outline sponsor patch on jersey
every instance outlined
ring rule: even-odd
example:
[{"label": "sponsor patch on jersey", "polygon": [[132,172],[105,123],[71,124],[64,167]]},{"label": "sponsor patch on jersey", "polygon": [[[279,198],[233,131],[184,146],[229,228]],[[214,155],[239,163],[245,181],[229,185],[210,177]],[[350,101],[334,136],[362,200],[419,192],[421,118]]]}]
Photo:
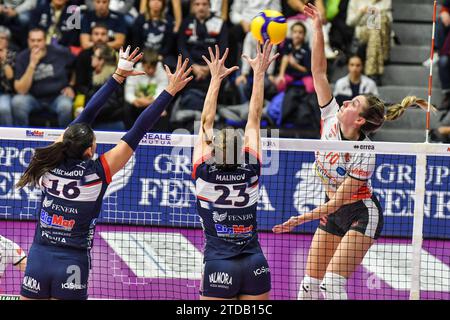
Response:
[{"label": "sponsor patch on jersey", "polygon": [[68,220],[64,219],[64,216],[55,214],[51,215],[47,212],[45,210],[41,210],[40,220],[42,224],[48,227],[50,227],[67,231],[71,231],[73,228],[75,224],[75,220],[74,219]]},{"label": "sponsor patch on jersey", "polygon": [[213,214],[213,219],[215,223],[224,221],[227,217],[227,212],[226,212],[222,214],[220,214],[216,211],[214,211]]},{"label": "sponsor patch on jersey", "polygon": [[364,178],[368,178],[370,176],[371,172],[369,171],[364,170],[359,168],[355,168],[351,170],[351,174],[354,175],[359,176]]},{"label": "sponsor patch on jersey", "polygon": [[337,173],[341,176],[345,176],[346,172],[345,168],[341,167],[337,167],[336,169]]},{"label": "sponsor patch on jersey", "polygon": [[246,227],[242,225],[236,225],[228,226],[219,224],[215,224],[216,231],[219,237],[220,236],[224,236],[231,235],[229,236],[236,235],[249,235],[252,233],[253,229],[253,225]]}]

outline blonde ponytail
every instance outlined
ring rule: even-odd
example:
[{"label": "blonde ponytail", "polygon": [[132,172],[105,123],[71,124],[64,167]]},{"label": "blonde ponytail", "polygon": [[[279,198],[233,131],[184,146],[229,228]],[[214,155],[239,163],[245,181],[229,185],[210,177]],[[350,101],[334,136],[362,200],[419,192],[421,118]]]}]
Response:
[{"label": "blonde ponytail", "polygon": [[[389,106],[385,117],[385,120],[392,121],[397,119],[404,114],[405,111],[410,107],[414,106],[418,106],[424,110],[427,111],[428,107],[428,103],[424,99],[418,98],[415,96],[407,96],[399,103]],[[434,107],[431,108],[434,109]]]},{"label": "blonde ponytail", "polygon": [[[400,103],[391,105],[386,105],[384,101],[373,95],[369,94],[363,96],[367,99],[367,105],[360,114],[367,122],[361,126],[361,130],[367,134],[374,132],[382,126],[385,120],[390,121],[398,119],[409,107],[417,106],[426,111],[428,110],[428,103],[423,99],[413,96],[407,96]],[[436,109],[432,105],[431,110],[435,111]],[[386,116],[385,113],[385,109],[387,108]]]}]

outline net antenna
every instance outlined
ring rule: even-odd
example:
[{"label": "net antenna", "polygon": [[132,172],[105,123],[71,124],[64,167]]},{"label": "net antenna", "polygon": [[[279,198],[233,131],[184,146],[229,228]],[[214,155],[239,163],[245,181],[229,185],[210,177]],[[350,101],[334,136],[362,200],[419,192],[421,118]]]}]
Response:
[{"label": "net antenna", "polygon": [[434,52],[435,37],[436,23],[437,1],[435,0],[434,3],[433,13],[432,26],[432,36],[431,40],[430,57],[430,66],[428,82],[428,107],[426,117],[426,143],[429,143],[430,119],[431,104],[432,90],[432,84],[433,86],[432,79],[433,72]]},{"label": "net antenna", "polygon": [[[416,160],[416,195],[414,207],[413,234],[412,243],[411,276],[410,300],[420,300],[421,278],[421,271],[423,236],[424,205],[425,199],[426,178],[427,158],[426,154],[418,154]],[[437,2],[434,0],[433,16],[432,37],[430,55],[431,62],[428,83],[428,106],[426,120],[426,139],[425,144],[429,144],[430,116],[431,107],[432,85],[433,62],[434,54],[435,30]]]}]

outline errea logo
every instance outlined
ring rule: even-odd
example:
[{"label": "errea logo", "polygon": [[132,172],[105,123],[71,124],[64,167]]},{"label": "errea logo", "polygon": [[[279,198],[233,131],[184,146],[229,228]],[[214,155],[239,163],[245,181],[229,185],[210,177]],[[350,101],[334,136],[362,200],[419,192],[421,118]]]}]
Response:
[{"label": "errea logo", "polygon": [[354,145],[354,149],[361,150],[375,150],[375,145]]}]

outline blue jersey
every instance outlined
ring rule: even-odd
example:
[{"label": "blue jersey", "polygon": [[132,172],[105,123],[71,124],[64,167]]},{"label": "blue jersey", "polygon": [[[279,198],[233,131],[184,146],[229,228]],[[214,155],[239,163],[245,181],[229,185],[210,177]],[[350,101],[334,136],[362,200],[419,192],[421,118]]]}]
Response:
[{"label": "blue jersey", "polygon": [[43,192],[41,204],[39,211],[39,220],[35,235],[34,242],[38,244],[61,246],[82,249],[91,249],[96,222],[101,209],[103,197],[108,186],[111,181],[111,174],[106,161],[103,156],[96,160],[78,160],[68,159],[54,169],[48,172],[41,177],[39,184]]},{"label": "blue jersey", "polygon": [[256,213],[259,194],[259,183],[261,163],[255,153],[246,148],[244,155],[244,163],[233,171],[220,171],[214,163],[212,156],[202,158],[199,163],[194,164],[193,175],[196,184],[197,208],[205,235],[205,244],[204,257],[205,261],[235,257],[243,253],[262,253],[258,240]]}]

